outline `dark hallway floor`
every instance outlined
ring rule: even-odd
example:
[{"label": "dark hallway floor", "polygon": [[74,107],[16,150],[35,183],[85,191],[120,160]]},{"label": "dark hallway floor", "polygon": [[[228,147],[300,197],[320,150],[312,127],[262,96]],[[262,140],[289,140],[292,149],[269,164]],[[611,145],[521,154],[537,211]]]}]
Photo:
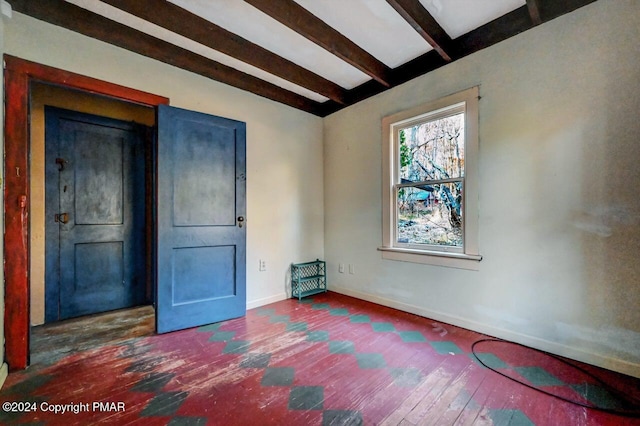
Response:
[{"label": "dark hallway floor", "polygon": [[[78,341],[75,349],[54,349],[26,371],[10,374],[0,394],[1,403],[28,402],[31,412],[0,412],[0,422],[11,424],[82,425],[86,424],[201,425],[360,425],[639,425],[640,419],[621,416],[567,403],[516,383],[481,365],[471,352],[471,344],[487,336],[334,293],[328,293],[301,301],[290,299],[248,311],[246,317],[207,326],[161,335],[149,335],[144,327],[122,325],[121,331],[105,333],[120,336],[91,348]],[[504,342],[488,342],[476,345],[479,358],[490,367],[533,386],[586,404],[612,409],[637,409],[640,393],[640,380],[574,362],[619,390],[623,396],[612,393],[592,376],[540,353]],[[53,332],[48,344],[58,346]],[[636,408],[623,399],[636,400]],[[100,319],[101,324],[121,321]],[[57,408],[65,414],[50,411]]]},{"label": "dark hallway floor", "polygon": [[153,336],[155,329],[155,312],[151,305],[83,317],[32,327],[30,339],[30,347],[31,351],[30,362],[31,366],[40,366],[53,364],[65,356],[106,345],[112,345],[130,339],[138,337]]}]

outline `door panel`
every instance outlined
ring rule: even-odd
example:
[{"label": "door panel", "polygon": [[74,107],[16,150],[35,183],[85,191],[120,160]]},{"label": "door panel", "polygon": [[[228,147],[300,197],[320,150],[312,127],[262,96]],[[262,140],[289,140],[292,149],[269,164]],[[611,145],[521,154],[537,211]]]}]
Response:
[{"label": "door panel", "polygon": [[75,224],[80,225],[118,225],[123,223],[124,217],[123,204],[125,183],[123,174],[124,152],[124,140],[118,137],[114,138],[106,134],[83,132],[78,132],[75,138],[63,138],[63,142],[72,143],[71,147],[64,145],[61,149],[74,158],[74,183],[75,200],[73,204],[75,211]]},{"label": "door panel", "polygon": [[245,247],[246,229],[238,219],[245,216],[245,123],[161,105],[158,110],[157,209],[158,226],[157,259],[158,280],[157,331],[161,333],[211,323],[242,316],[246,311],[246,251]]},{"label": "door panel", "polygon": [[235,259],[235,246],[219,246],[217,247],[179,248],[173,249],[173,263],[174,279],[173,304],[176,305],[213,300],[224,297],[232,297],[236,295],[236,287],[234,270],[227,265],[234,265]]},{"label": "door panel", "polygon": [[[146,294],[145,269],[144,141],[141,130],[135,124],[91,115],[47,107],[45,111],[46,123],[46,179],[47,183],[46,222],[46,322],[144,304]],[[66,213],[64,220],[56,223],[55,214]]]},{"label": "door panel", "polygon": [[[180,120],[176,124],[175,135],[180,138],[180,142],[173,145],[172,150],[173,161],[171,167],[174,183],[173,222],[175,226],[235,226],[235,208],[234,203],[236,187],[235,170],[235,143],[228,141],[234,141],[235,133],[233,129],[196,122]],[[212,203],[217,208],[211,208]]]},{"label": "door panel", "polygon": [[88,293],[100,289],[103,282],[112,283],[122,282],[124,279],[124,258],[123,241],[117,242],[85,243],[75,245],[75,287],[74,292]]}]

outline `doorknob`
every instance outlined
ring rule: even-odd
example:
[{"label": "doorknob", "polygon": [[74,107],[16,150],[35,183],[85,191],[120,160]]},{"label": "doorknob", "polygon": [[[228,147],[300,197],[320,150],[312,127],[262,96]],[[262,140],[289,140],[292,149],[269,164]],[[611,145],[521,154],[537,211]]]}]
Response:
[{"label": "doorknob", "polygon": [[241,227],[243,226],[244,218],[243,216],[239,216],[237,219],[238,223],[238,227],[242,228]]},{"label": "doorknob", "polygon": [[62,213],[60,214],[55,214],[54,219],[56,223],[60,222],[60,223],[64,224],[68,223],[68,213]]}]

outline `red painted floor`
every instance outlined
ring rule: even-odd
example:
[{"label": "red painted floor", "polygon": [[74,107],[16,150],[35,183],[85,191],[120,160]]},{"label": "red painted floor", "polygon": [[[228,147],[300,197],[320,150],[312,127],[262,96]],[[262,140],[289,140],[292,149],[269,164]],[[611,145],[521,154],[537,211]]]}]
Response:
[{"label": "red painted floor", "polygon": [[476,352],[483,362],[503,375],[484,367],[471,353],[473,343],[487,336],[330,292],[299,302],[291,299],[249,311],[246,317],[204,327],[155,336],[138,337],[67,355],[51,365],[35,365],[23,372],[11,373],[0,394],[4,409],[0,414],[2,424],[83,425],[87,424],[202,425],[548,425],[640,425],[640,419],[573,405],[503,377],[507,375],[528,385],[582,404],[617,411],[639,410],[640,380],[574,362],[581,370],[542,353],[504,342],[478,342]]}]

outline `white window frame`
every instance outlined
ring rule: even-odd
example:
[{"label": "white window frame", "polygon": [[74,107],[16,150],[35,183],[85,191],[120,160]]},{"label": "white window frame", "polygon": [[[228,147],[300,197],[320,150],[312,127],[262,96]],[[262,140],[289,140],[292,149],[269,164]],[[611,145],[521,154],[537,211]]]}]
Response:
[{"label": "white window frame", "polygon": [[[482,258],[479,253],[478,238],[478,112],[479,89],[477,86],[449,96],[382,118],[383,144],[382,160],[383,184],[382,204],[383,227],[383,241],[380,250],[384,259],[403,261],[475,270],[479,269],[479,262]],[[457,113],[465,112],[465,139],[464,143],[465,163],[465,171],[463,181],[463,248],[458,248],[443,246],[421,246],[398,243],[396,238],[397,208],[396,194],[401,186],[399,160],[399,131],[408,127]]]}]

